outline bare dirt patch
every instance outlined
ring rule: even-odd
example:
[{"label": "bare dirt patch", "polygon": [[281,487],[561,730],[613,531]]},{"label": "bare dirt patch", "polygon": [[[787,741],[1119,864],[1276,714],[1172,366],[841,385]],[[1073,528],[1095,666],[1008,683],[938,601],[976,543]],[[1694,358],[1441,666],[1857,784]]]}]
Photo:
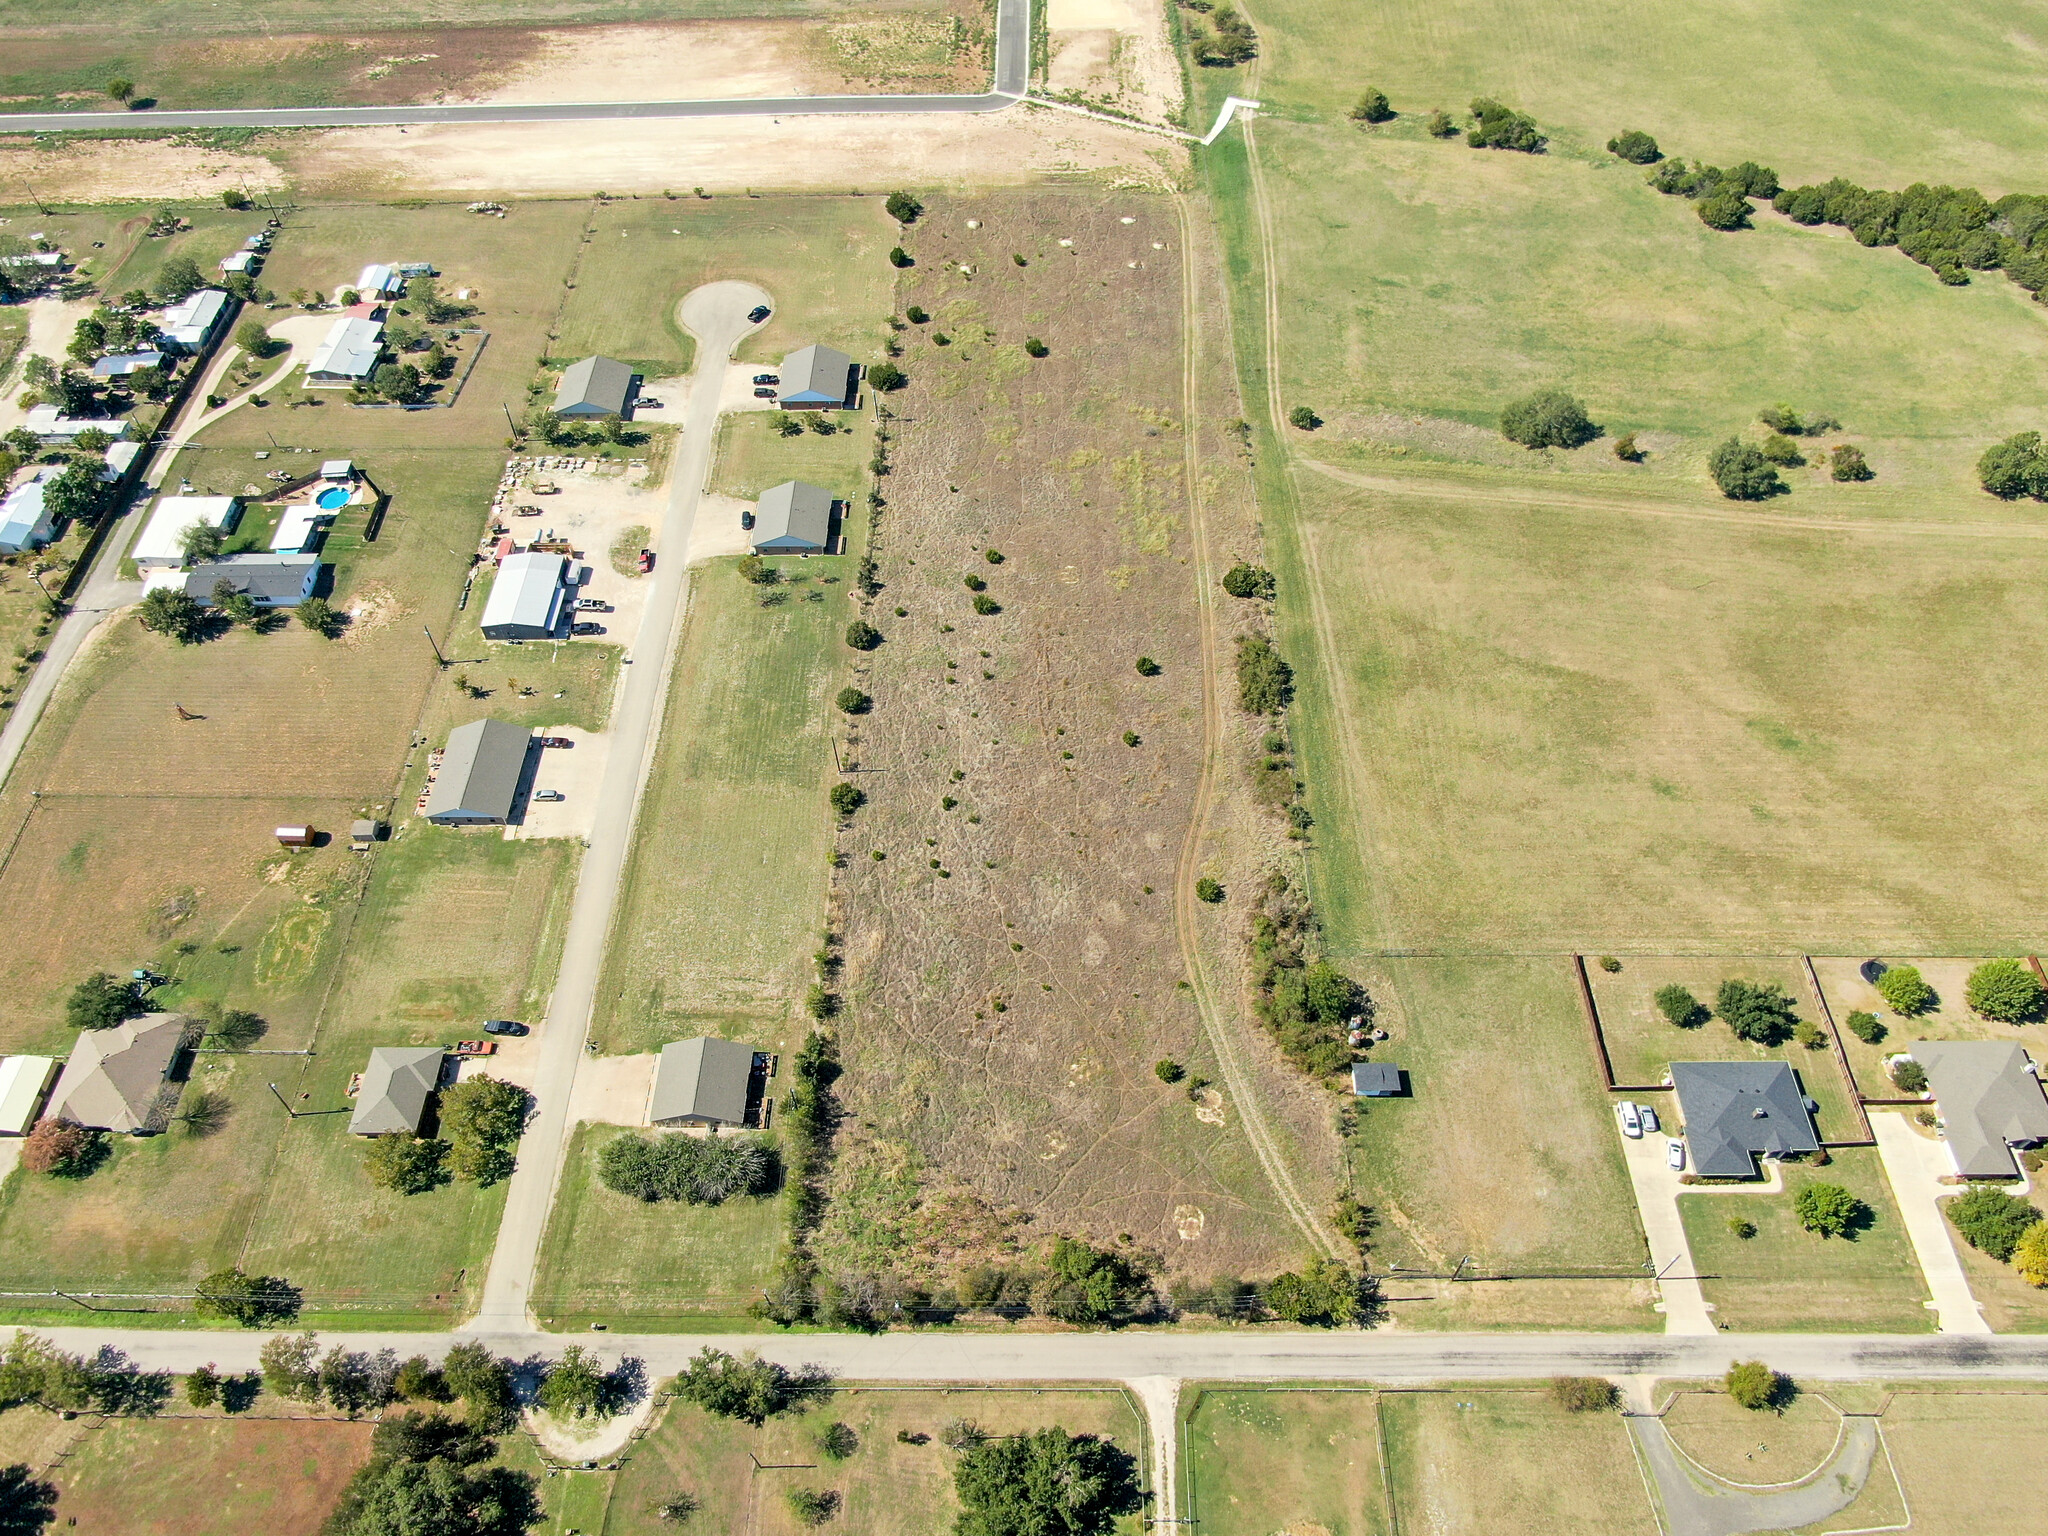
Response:
[{"label": "bare dirt patch", "polygon": [[[1181,401],[1181,232],[1164,199],[1091,190],[937,199],[905,241],[918,261],[900,296],[933,316],[904,332],[907,388],[888,403],[903,419],[877,544],[886,587],[869,612],[887,640],[855,673],[876,704],[849,739],[867,801],[842,836],[848,1121],[835,1204],[820,1247],[836,1260],[878,1260],[877,1236],[936,1232],[935,1207],[978,1208],[997,1240],[1015,1239],[999,1212],[1110,1241],[1125,1233],[1189,1270],[1259,1269],[1299,1251],[1234,1111],[1153,1075],[1160,1057],[1202,1065],[1201,1026],[1179,964],[1172,890],[1203,763],[1202,676]],[[1285,1129],[1312,1144],[1327,1110],[1308,1094]],[[1239,938],[1232,930],[1223,974],[1235,975]],[[1135,670],[1140,655],[1160,663],[1154,678]]]},{"label": "bare dirt patch", "polygon": [[8,137],[0,140],[0,178],[14,185],[28,181],[49,201],[95,203],[134,199],[182,201],[216,198],[225,187],[244,187],[252,191],[282,189],[286,179],[280,167],[260,155],[203,148],[169,141],[110,141]]},{"label": "bare dirt patch", "polygon": [[1045,83],[1055,93],[1074,93],[1077,98],[1157,121],[1168,121],[1183,105],[1182,74],[1167,34],[1164,6],[1133,0],[1050,0],[1046,13],[1052,52]]},{"label": "bare dirt patch", "polygon": [[481,89],[466,93],[475,100],[533,102],[717,98],[830,93],[847,87],[843,76],[824,68],[810,41],[818,25],[809,21],[734,21],[666,25],[576,28],[532,34],[533,50]]}]

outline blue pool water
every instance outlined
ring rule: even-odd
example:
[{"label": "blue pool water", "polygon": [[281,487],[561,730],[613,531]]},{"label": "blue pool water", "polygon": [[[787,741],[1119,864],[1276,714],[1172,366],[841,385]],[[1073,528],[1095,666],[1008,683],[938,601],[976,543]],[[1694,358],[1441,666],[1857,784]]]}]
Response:
[{"label": "blue pool water", "polygon": [[324,510],[334,510],[346,504],[350,497],[350,491],[338,485],[321,490],[316,499],[316,504]]}]

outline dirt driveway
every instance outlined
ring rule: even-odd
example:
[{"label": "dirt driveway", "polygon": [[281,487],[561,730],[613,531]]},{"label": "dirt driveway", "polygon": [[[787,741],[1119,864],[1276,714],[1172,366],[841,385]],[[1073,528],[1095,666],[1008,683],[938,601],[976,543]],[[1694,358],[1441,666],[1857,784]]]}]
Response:
[{"label": "dirt driveway", "polygon": [[54,362],[63,358],[78,320],[96,308],[96,300],[67,302],[48,297],[29,300],[23,307],[28,317],[28,334],[25,344],[5,380],[4,397],[0,397],[0,433],[24,424],[27,412],[17,402],[26,382],[22,369],[28,355],[39,355]]}]

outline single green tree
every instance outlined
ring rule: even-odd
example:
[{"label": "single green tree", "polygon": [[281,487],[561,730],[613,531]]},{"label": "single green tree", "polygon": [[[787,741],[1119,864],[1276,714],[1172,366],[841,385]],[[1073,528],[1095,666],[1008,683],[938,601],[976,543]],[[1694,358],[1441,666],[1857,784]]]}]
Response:
[{"label": "single green tree", "polygon": [[1794,1198],[1794,1213],[1803,1229],[1826,1237],[1847,1236],[1869,1218],[1869,1207],[1844,1187],[1830,1183],[1811,1183],[1802,1188]]},{"label": "single green tree", "polygon": [[1864,1010],[1854,1010],[1849,1013],[1844,1022],[1852,1034],[1865,1043],[1874,1044],[1882,1040],[1886,1033],[1885,1027],[1875,1014]]},{"label": "single green tree", "polygon": [[1262,567],[1240,562],[1227,571],[1222,580],[1222,585],[1227,594],[1240,599],[1271,599],[1275,596],[1276,582],[1272,572]]},{"label": "single green tree", "polygon": [[105,87],[106,94],[115,101],[126,104],[134,97],[136,87],[132,81],[124,77],[117,77],[108,81]]},{"label": "single green tree", "polygon": [[211,1273],[195,1287],[194,1311],[199,1315],[232,1321],[246,1327],[276,1326],[297,1317],[301,1302],[300,1292],[282,1277],[248,1274],[236,1267]]},{"label": "single green tree", "polygon": [[1917,1095],[1926,1092],[1928,1085],[1928,1078],[1923,1066],[1909,1057],[1902,1057],[1891,1064],[1889,1074],[1894,1085],[1904,1093]]},{"label": "single green tree", "polygon": [[1627,130],[1606,142],[1608,151],[1629,162],[1640,165],[1654,164],[1662,158],[1661,151],[1654,137],[1642,130]]},{"label": "single green tree", "polygon": [[842,817],[850,817],[865,801],[865,794],[852,783],[842,780],[832,786],[828,798],[832,809]]},{"label": "single green tree", "polygon": [[1717,992],[1714,1010],[1740,1039],[1758,1044],[1773,1045],[1787,1037],[1798,1022],[1792,1002],[1777,983],[1754,983],[1736,977],[1723,981]]},{"label": "single green tree", "polygon": [[1984,962],[1973,969],[1966,985],[1965,1000],[1973,1010],[1984,1017],[2012,1024],[2024,1023],[2040,1016],[2048,992],[2029,966],[2017,959],[2001,958]]},{"label": "single green tree", "polygon": [[1763,500],[1786,489],[1775,468],[1755,447],[1731,437],[1715,448],[1709,458],[1709,472],[1724,496],[1736,500]]},{"label": "single green tree", "polygon": [[1049,348],[1044,341],[1036,337],[1027,337],[1023,344],[1023,348],[1027,355],[1033,358],[1045,358],[1049,353]]},{"label": "single green tree", "polygon": [[1638,444],[1636,434],[1629,432],[1616,439],[1613,450],[1616,458],[1625,462],[1634,463],[1644,460],[1645,454]]},{"label": "single green tree", "polygon": [[1794,467],[1802,465],[1806,462],[1796,441],[1786,434],[1771,433],[1760,446],[1758,451],[1773,464],[1783,467]]},{"label": "single green tree", "polygon": [[706,1345],[670,1384],[672,1394],[713,1414],[758,1425],[826,1389],[829,1381],[816,1366],[794,1374],[775,1362],[751,1357],[738,1358]]},{"label": "single green tree", "polygon": [[1108,1536],[1119,1517],[1138,1513],[1143,1501],[1134,1479],[1135,1462],[1111,1443],[1084,1435],[1070,1435],[1056,1424],[1024,1435],[979,1440],[964,1447],[954,1470],[955,1490],[963,1510],[956,1522],[957,1536]]},{"label": "single green tree", "polygon": [[1709,1016],[1708,1011],[1685,986],[1671,982],[1658,989],[1653,997],[1654,1003],[1669,1023],[1678,1028],[1696,1028],[1703,1024]]},{"label": "single green tree", "polygon": [[1195,894],[1198,900],[1210,904],[1223,902],[1226,893],[1223,885],[1212,877],[1202,877],[1195,883]]},{"label": "single green tree", "polygon": [[1288,412],[1288,420],[1291,425],[1301,431],[1312,431],[1321,425],[1321,420],[1313,409],[1306,405],[1297,405]]},{"label": "single green tree", "polygon": [[1350,111],[1349,116],[1353,121],[1376,124],[1391,120],[1396,115],[1385,93],[1377,87],[1368,86]]},{"label": "single green tree", "polygon": [[856,687],[848,686],[839,691],[835,699],[836,708],[849,715],[857,715],[867,713],[872,707],[872,697]]},{"label": "single green tree", "polygon": [[899,245],[891,248],[888,254],[888,258],[892,266],[901,269],[909,268],[915,264],[914,260],[904,248]]},{"label": "single green tree", "polygon": [[1874,478],[1874,473],[1870,468],[1862,450],[1855,445],[1837,445],[1831,452],[1830,465],[1833,481],[1847,483],[1868,481]]},{"label": "single green tree", "polygon": [[213,1407],[220,1399],[220,1377],[215,1367],[209,1363],[200,1365],[186,1376],[185,1392],[188,1403],[197,1408]]},{"label": "single green tree", "polygon": [[862,620],[856,620],[848,625],[845,634],[845,642],[849,647],[858,651],[871,651],[880,645],[883,637],[878,631]]},{"label": "single green tree", "polygon": [[1429,116],[1425,124],[1427,132],[1433,137],[1440,139],[1449,139],[1458,136],[1461,131],[1459,124],[1452,115],[1441,109],[1435,109]]},{"label": "single green tree", "polygon": [[841,1496],[836,1490],[793,1487],[784,1492],[784,1502],[798,1524],[807,1527],[818,1527],[830,1522],[840,1510]]},{"label": "single green tree", "polygon": [[1133,665],[1140,676],[1151,677],[1159,675],[1162,670],[1159,663],[1150,657],[1140,656]]},{"label": "single green tree", "polygon": [[154,290],[159,299],[170,300],[181,299],[205,286],[206,280],[193,259],[184,255],[174,255],[167,258],[159,267]]},{"label": "single green tree", "polygon": [[1902,1017],[1911,1017],[1932,1008],[1937,999],[1934,988],[1926,982],[1918,968],[1910,965],[1892,965],[1885,968],[1875,982],[1875,988],[1891,1009]]},{"label": "single green tree", "polygon": [[445,1164],[448,1144],[437,1139],[420,1137],[411,1132],[395,1132],[370,1138],[365,1163],[372,1185],[407,1195],[429,1192],[446,1181]]},{"label": "single green tree", "polygon": [[247,593],[234,587],[232,583],[224,578],[215,583],[211,596],[212,605],[231,623],[239,627],[254,627],[263,619],[263,613]]},{"label": "single green tree", "polygon": [[1180,1082],[1186,1074],[1183,1065],[1169,1058],[1156,1062],[1154,1068],[1155,1074],[1161,1082],[1170,1085]]},{"label": "single green tree", "polygon": [[1695,207],[1699,219],[1710,228],[1726,232],[1751,228],[1751,211],[1750,203],[1733,188],[1725,184],[1721,188],[1699,201]]},{"label": "single green tree", "polygon": [[1278,714],[1292,698],[1292,670],[1263,636],[1239,636],[1237,644],[1236,669],[1241,709],[1250,714]]},{"label": "single green tree", "polygon": [[2048,501],[2048,447],[2044,447],[2041,433],[2029,431],[2016,434],[1986,450],[1979,459],[1977,468],[1982,488],[1994,496],[2009,500],[2027,497]]},{"label": "single green tree", "polygon": [[270,356],[274,349],[273,339],[261,321],[252,317],[241,322],[234,331],[234,344],[243,351],[258,359]]},{"label": "single green tree", "polygon": [[145,1005],[134,981],[117,979],[109,973],[95,972],[74,987],[67,1000],[66,1009],[67,1021],[72,1029],[93,1031],[111,1028],[145,1011]]},{"label": "single green tree", "polygon": [[1575,448],[1591,441],[1599,435],[1580,401],[1562,390],[1544,389],[1513,402],[1501,411],[1500,430],[1509,440],[1531,449],[1554,447]]},{"label": "single green tree", "polygon": [[562,1358],[549,1367],[535,1392],[535,1401],[542,1410],[557,1418],[580,1420],[587,1418],[608,1419],[615,1413],[617,1396],[610,1378],[593,1355],[579,1345],[567,1346]]},{"label": "single green tree", "polygon": [[1734,1364],[1724,1376],[1724,1386],[1729,1395],[1743,1407],[1753,1410],[1761,1410],[1777,1406],[1787,1394],[1790,1385],[1789,1380],[1760,1361],[1750,1361]]},{"label": "single green tree", "polygon": [[296,607],[295,616],[301,626],[325,638],[332,639],[337,637],[343,628],[344,619],[325,598],[315,595],[302,600]]},{"label": "single green tree", "polygon": [[922,203],[907,191],[895,191],[886,199],[885,208],[890,217],[900,224],[908,225],[916,220],[924,211]]}]

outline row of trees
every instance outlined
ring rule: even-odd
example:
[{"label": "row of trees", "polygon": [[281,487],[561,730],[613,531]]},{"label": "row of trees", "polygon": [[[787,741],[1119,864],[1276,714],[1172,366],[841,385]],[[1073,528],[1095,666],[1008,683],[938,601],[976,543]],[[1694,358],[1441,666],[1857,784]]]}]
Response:
[{"label": "row of trees", "polygon": [[1250,954],[1258,1014],[1290,1062],[1314,1078],[1325,1078],[1346,1068],[1352,1059],[1348,1030],[1369,1017],[1372,1004],[1360,985],[1322,959],[1309,960],[1309,952],[1318,929],[1307,899],[1280,873],[1269,878],[1250,923]]},{"label": "row of trees", "polygon": [[[153,588],[138,606],[138,621],[144,630],[163,635],[181,645],[194,644],[237,626],[261,631],[282,623],[284,618],[274,610],[264,609],[223,580],[217,583],[211,597],[216,618],[209,615],[208,609],[182,590],[166,587]],[[328,639],[336,638],[345,626],[345,618],[323,597],[313,596],[302,600],[292,611],[299,625]]]},{"label": "row of trees", "polygon": [[1257,33],[1249,22],[1229,4],[1214,5],[1211,0],[1179,0],[1183,8],[1208,17],[1209,26],[1194,22],[1187,25],[1188,44],[1194,61],[1201,67],[1233,67],[1257,57],[1259,49]]}]

